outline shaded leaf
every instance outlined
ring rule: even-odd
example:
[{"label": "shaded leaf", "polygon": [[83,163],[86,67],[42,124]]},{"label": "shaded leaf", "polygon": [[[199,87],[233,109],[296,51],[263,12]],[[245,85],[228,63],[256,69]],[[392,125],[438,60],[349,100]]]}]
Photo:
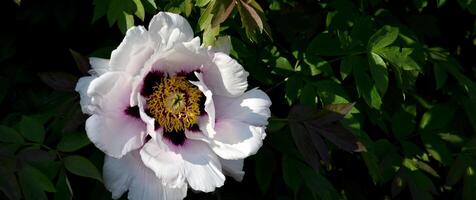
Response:
[{"label": "shaded leaf", "polygon": [[84,177],[92,178],[102,182],[102,177],[100,173],[96,167],[87,159],[83,157],[75,155],[71,156],[68,156],[63,159],[64,165],[68,171],[76,175]]},{"label": "shaded leaf", "polygon": [[23,137],[14,129],[3,125],[0,125],[0,141],[2,142],[9,143],[20,144],[24,143]]},{"label": "shaded leaf", "polygon": [[43,125],[35,119],[31,117],[25,116],[24,115],[19,123],[19,129],[21,134],[27,139],[34,142],[41,143],[43,142],[45,134],[45,131]]},{"label": "shaded leaf", "polygon": [[80,72],[86,75],[91,68],[89,61],[89,59],[85,56],[84,56],[77,52],[71,49],[69,49],[70,52],[72,56],[75,61],[77,67]]},{"label": "shaded leaf", "polygon": [[388,73],[386,65],[382,58],[378,55],[374,53],[370,53],[369,59],[370,71],[373,79],[377,88],[382,96],[386,93],[388,86]]},{"label": "shaded leaf", "polygon": [[68,152],[72,152],[77,150],[91,143],[85,133],[71,133],[71,134],[67,134],[63,136],[59,143],[58,142],[57,148],[59,151]]},{"label": "shaded leaf", "polygon": [[266,193],[268,190],[272,181],[273,174],[274,168],[276,161],[275,157],[273,153],[270,149],[266,148],[262,148],[259,152],[255,157],[256,180],[258,184],[259,187],[263,193]]},{"label": "shaded leaf", "polygon": [[78,78],[68,73],[62,72],[43,72],[38,74],[41,80],[50,87],[56,90],[61,91],[74,91]]}]

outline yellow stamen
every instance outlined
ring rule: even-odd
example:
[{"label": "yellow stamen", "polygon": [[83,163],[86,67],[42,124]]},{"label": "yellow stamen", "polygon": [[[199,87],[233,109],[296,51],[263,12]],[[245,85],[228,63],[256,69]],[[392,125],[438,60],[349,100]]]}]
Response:
[{"label": "yellow stamen", "polygon": [[153,86],[153,94],[147,98],[147,105],[150,112],[156,120],[167,132],[178,131],[182,131],[196,123],[200,112],[199,102],[202,95],[201,91],[195,86],[190,83],[182,76],[173,76],[165,78],[159,83]]}]

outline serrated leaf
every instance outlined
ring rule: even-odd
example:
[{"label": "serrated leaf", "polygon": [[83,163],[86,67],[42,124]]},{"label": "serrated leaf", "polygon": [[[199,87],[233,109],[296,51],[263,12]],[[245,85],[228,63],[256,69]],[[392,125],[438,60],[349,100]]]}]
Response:
[{"label": "serrated leaf", "polygon": [[369,64],[371,75],[374,81],[375,81],[375,85],[379,91],[382,96],[386,93],[388,86],[388,74],[387,67],[384,61],[380,56],[376,54],[371,52],[370,54],[369,52]]},{"label": "serrated leaf", "polygon": [[98,169],[87,159],[81,156],[73,155],[74,156],[69,156],[64,158],[63,160],[65,168],[70,172],[76,175],[89,178],[92,178],[102,182],[102,177]]},{"label": "serrated leaf", "polygon": [[388,46],[394,42],[397,38],[399,34],[399,32],[398,28],[385,25],[374,34],[370,37],[368,44],[368,47],[367,47],[369,51],[375,51],[383,48]]},{"label": "serrated leaf", "polygon": [[21,134],[27,139],[31,141],[39,143],[43,143],[44,138],[45,134],[45,130],[42,124],[34,118],[26,116],[23,116],[20,122],[19,123],[19,129]]},{"label": "serrated leaf", "polygon": [[58,150],[64,152],[72,152],[77,150],[89,144],[90,144],[90,142],[87,136],[83,133],[70,133],[72,134],[68,134],[64,135],[58,144],[57,147]]},{"label": "serrated leaf", "polygon": [[0,140],[1,142],[17,144],[23,144],[24,142],[23,138],[15,129],[2,125],[0,125]]}]

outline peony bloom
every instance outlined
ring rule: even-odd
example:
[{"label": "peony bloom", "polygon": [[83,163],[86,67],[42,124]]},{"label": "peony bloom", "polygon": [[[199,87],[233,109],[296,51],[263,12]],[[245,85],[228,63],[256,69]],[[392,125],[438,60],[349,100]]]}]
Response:
[{"label": "peony bloom", "polygon": [[261,146],[270,112],[271,101],[265,93],[258,89],[246,90],[248,86],[247,79],[248,74],[238,62],[228,56],[230,45],[229,40],[222,38],[216,43],[222,44],[214,48],[201,46],[199,37],[193,37],[193,32],[186,19],[176,14],[161,12],[151,20],[148,30],[140,26],[129,29],[124,39],[117,49],[112,52],[110,60],[97,58],[90,58],[92,69],[89,76],[81,78],[75,88],[81,98],[80,103],[83,112],[91,115],[86,122],[86,132],[91,141],[106,154],[103,172],[105,185],[112,193],[113,198],[119,198],[127,190],[129,199],[182,199],[186,196],[188,187],[197,191],[210,192],[223,185],[227,174],[240,182],[243,177],[243,159],[256,153]]}]

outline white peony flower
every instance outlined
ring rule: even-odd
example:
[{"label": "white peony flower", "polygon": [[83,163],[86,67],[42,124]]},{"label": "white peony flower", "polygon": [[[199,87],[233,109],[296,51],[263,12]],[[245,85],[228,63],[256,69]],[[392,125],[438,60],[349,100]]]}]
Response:
[{"label": "white peony flower", "polygon": [[112,192],[113,198],[119,198],[127,189],[129,199],[185,199],[188,187],[198,191],[210,192],[223,185],[225,178],[224,174],[229,175],[239,181],[243,178],[243,159],[256,153],[261,146],[270,112],[271,101],[265,93],[258,89],[246,91],[248,74],[239,63],[228,55],[230,47],[229,39],[221,38],[218,42],[221,46],[213,48],[201,46],[199,37],[193,37],[193,30],[184,18],[176,14],[161,12],[151,20],[148,30],[140,26],[129,29],[124,39],[117,49],[112,52],[110,60],[91,57],[91,76],[81,78],[76,87],[81,97],[80,103],[83,112],[91,115],[86,122],[86,131],[91,141],[106,154],[104,169],[104,179],[106,187]]}]

